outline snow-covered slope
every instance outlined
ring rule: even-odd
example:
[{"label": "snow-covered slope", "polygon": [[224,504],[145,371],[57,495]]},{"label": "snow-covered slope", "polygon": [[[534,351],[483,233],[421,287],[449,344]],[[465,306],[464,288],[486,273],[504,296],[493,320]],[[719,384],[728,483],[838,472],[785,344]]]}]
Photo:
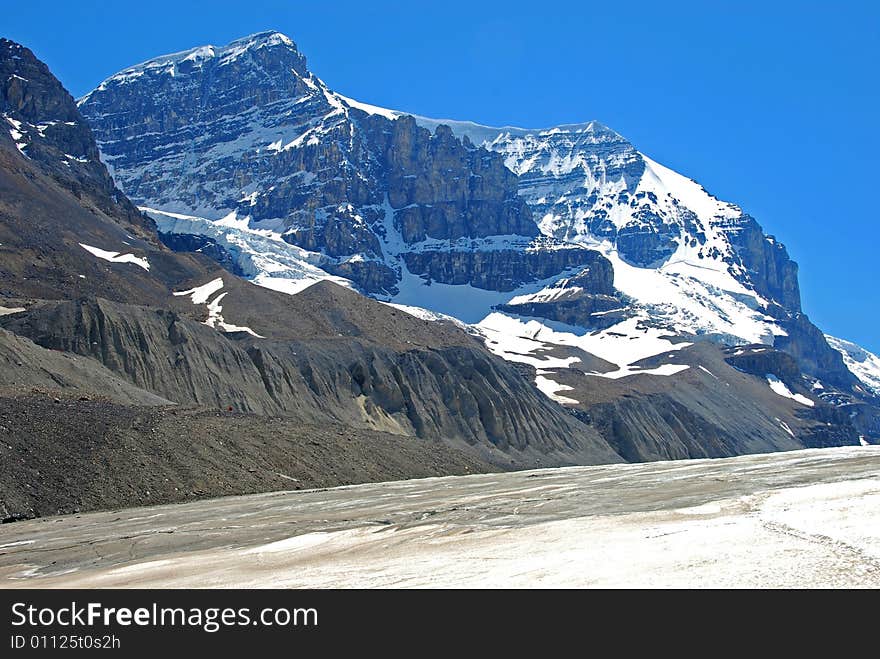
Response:
[{"label": "snow-covered slope", "polygon": [[825,338],[831,347],[840,352],[849,370],[875,395],[880,396],[880,357],[849,341],[826,335]]}]

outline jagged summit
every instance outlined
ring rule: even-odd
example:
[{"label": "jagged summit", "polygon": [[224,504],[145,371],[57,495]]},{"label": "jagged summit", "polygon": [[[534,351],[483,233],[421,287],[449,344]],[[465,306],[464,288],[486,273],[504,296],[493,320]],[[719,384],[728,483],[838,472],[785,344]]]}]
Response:
[{"label": "jagged summit", "polygon": [[269,46],[283,45],[296,49],[296,45],[291,38],[279,31],[275,30],[265,30],[232,41],[225,47],[229,49],[237,47],[257,48]]},{"label": "jagged summit", "polygon": [[163,74],[172,77],[189,74],[210,62],[219,66],[233,63],[246,54],[257,54],[263,50],[272,50],[272,58],[281,57],[280,51],[288,53],[287,57],[293,56],[295,72],[301,75],[306,74],[306,59],[299,52],[295,43],[290,38],[278,31],[269,30],[236,39],[223,46],[217,46],[209,44],[155,57],[125,69],[105,79],[94,91],[87,94],[78,100],[79,105],[84,102],[96,91],[102,91],[115,84],[127,84],[145,74]]}]

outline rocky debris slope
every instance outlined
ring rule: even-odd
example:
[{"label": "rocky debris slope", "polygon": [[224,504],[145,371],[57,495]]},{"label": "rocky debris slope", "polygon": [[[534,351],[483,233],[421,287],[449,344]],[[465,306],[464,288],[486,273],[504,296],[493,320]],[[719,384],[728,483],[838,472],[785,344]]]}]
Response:
[{"label": "rocky debris slope", "polygon": [[91,357],[127,380],[174,402],[271,415],[288,415],[311,422],[335,421],[355,427],[375,429],[436,440],[448,439],[471,447],[500,464],[565,464],[620,460],[597,433],[542,396],[513,367],[485,350],[477,341],[452,324],[427,322],[328,283],[321,283],[296,300],[309,309],[309,298],[323,300],[322,313],[302,316],[292,312],[288,326],[300,338],[257,338],[245,331],[225,335],[174,312],[96,300],[37,303],[26,312],[2,318],[2,326],[47,348]]},{"label": "rocky debris slope", "polygon": [[450,445],[330,424],[308,425],[296,420],[202,410],[132,406],[97,398],[68,397],[62,394],[39,392],[0,397],[0,521],[7,522],[41,516],[185,501],[203,498],[283,490],[320,488],[366,482],[482,472],[499,469]]},{"label": "rocky debris slope", "polygon": [[100,395],[121,403],[137,405],[158,405],[171,404],[168,400],[133,385],[125,379],[113,373],[96,360],[85,357],[43,348],[25,338],[0,329],[0,392],[23,392],[33,388],[62,390],[71,395]]}]

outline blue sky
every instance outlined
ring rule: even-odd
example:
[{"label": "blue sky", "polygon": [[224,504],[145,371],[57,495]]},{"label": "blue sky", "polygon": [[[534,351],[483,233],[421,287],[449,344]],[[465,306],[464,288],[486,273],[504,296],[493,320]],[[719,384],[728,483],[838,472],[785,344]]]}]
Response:
[{"label": "blue sky", "polygon": [[2,16],[1,34],[31,47],[77,97],[117,70],[154,56],[208,43],[220,44],[253,32],[276,28],[294,39],[309,61],[310,68],[336,90],[363,101],[425,115],[533,127],[597,119],[621,133],[652,158],[695,179],[714,195],[739,204],[785,244],[800,265],[804,309],[822,329],[880,352],[878,177],[880,79],[880,3],[870,2],[688,2],[460,2],[291,2],[250,0],[202,2],[153,0],[149,3],[55,2],[33,0]]}]

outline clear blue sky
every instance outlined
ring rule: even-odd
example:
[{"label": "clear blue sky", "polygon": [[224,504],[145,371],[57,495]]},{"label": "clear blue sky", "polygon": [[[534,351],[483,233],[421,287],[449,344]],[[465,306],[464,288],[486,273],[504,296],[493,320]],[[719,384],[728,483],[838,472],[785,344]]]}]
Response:
[{"label": "clear blue sky", "polygon": [[2,14],[0,34],[24,43],[46,62],[76,97],[118,70],[157,55],[208,43],[219,44],[264,29],[278,29],[295,40],[314,72],[336,90],[363,101],[425,115],[533,127],[597,119],[626,136],[652,158],[698,180],[714,195],[737,203],[786,244],[800,266],[805,310],[821,328],[880,352],[880,256],[878,103],[880,99],[880,4],[872,1],[804,2],[751,1],[505,2],[445,0],[441,2],[292,2],[249,0],[117,2],[32,0]]}]

